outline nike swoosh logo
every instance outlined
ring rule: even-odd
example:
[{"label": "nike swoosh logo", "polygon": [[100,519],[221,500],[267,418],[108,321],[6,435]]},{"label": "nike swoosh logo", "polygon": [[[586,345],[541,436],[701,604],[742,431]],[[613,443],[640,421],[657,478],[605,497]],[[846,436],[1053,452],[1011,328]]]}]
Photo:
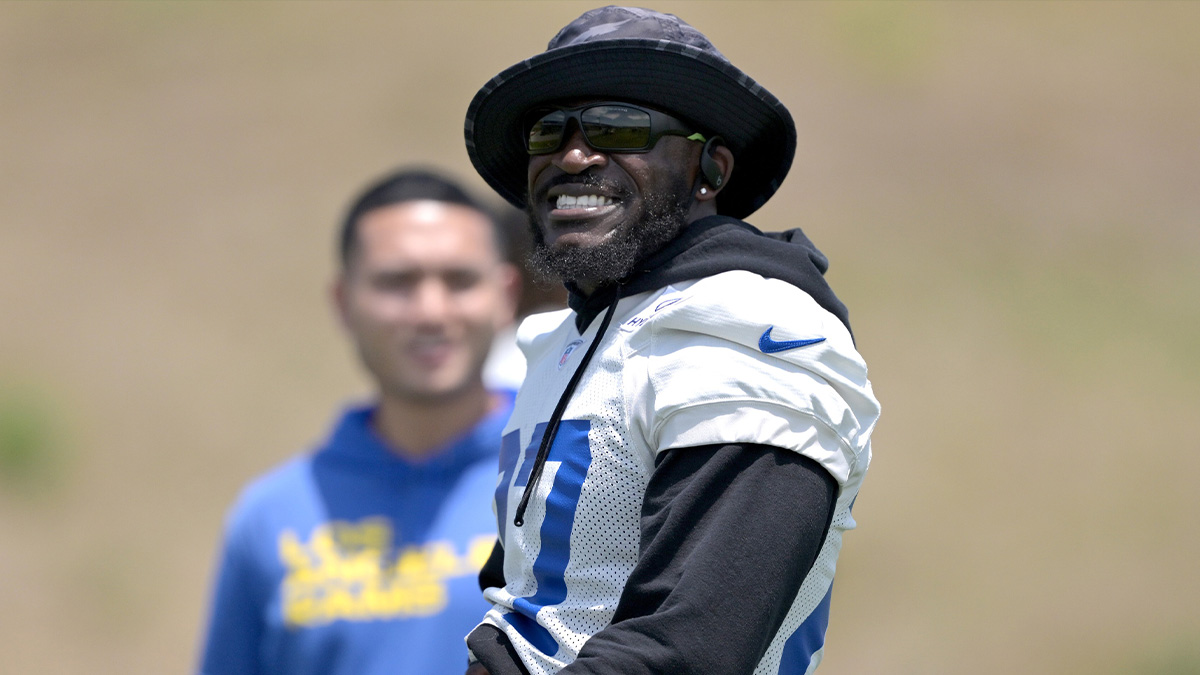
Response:
[{"label": "nike swoosh logo", "polygon": [[775,353],[819,343],[825,341],[824,337],[808,339],[779,341],[773,340],[770,336],[774,326],[769,326],[760,337],[758,345],[760,349],[763,353]]}]

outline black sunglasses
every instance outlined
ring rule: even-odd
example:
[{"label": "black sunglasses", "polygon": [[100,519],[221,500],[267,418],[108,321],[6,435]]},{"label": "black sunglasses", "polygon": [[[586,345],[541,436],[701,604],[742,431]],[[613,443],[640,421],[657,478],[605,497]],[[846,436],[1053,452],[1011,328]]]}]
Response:
[{"label": "black sunglasses", "polygon": [[678,135],[703,142],[705,138],[683,122],[665,113],[623,102],[597,102],[574,108],[547,106],[535,108],[525,114],[523,128],[525,145],[529,155],[552,154],[562,146],[569,120],[574,119],[581,130],[586,143],[594,150],[636,153],[649,151],[663,135]]}]

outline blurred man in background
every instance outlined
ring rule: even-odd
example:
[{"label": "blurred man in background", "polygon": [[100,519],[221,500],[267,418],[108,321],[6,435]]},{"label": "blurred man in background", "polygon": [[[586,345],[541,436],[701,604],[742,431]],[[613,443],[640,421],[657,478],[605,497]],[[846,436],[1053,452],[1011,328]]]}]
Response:
[{"label": "blurred man in background", "polygon": [[567,302],[567,290],[558,279],[538,272],[528,266],[534,245],[529,215],[525,211],[512,208],[502,208],[498,216],[498,222],[504,234],[509,261],[521,270],[521,285],[520,298],[516,312],[518,319],[496,336],[483,373],[484,381],[488,386],[516,391],[523,382],[527,368],[526,359],[516,343],[516,330],[520,321],[533,314],[559,310],[565,307]]},{"label": "blurred man in background", "polygon": [[505,260],[504,232],[493,215],[454,183],[427,172],[406,171],[393,174],[367,189],[348,211],[340,235],[340,269],[332,290],[337,313],[377,390],[371,403],[346,410],[317,451],[292,459],[249,484],[229,514],[200,671],[206,675],[267,674],[295,675],[461,673],[468,658],[463,638],[487,608],[475,580],[497,537],[491,509],[501,432],[512,408],[513,392],[486,386],[482,373],[493,340],[513,322],[519,294],[519,272]]}]

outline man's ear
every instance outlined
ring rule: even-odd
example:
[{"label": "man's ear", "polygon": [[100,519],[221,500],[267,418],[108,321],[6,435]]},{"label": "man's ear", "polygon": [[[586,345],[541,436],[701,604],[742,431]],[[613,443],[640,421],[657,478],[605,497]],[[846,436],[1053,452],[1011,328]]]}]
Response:
[{"label": "man's ear", "polygon": [[332,306],[341,326],[347,330],[349,326],[349,301],[346,274],[345,270],[338,273],[329,287],[329,295]]},{"label": "man's ear", "polygon": [[516,320],[516,311],[522,297],[522,276],[517,267],[509,263],[503,263],[499,271],[501,280],[502,298],[503,303],[498,312],[501,325],[496,328],[504,328]]},{"label": "man's ear", "polygon": [[707,141],[701,152],[700,165],[703,181],[701,187],[695,196],[698,201],[706,201],[714,199],[719,191],[727,184],[733,171],[734,159],[731,150],[725,145],[720,137],[713,137]]}]

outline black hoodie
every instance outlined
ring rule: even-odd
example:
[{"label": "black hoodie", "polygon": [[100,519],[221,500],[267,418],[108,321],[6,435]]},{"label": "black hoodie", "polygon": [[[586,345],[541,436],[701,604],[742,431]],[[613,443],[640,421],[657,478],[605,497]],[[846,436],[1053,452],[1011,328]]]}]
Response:
[{"label": "black hoodie", "polygon": [[[768,649],[827,535],[838,491],[836,480],[815,461],[789,450],[754,444],[727,444],[673,449],[660,453],[643,502],[639,561],[626,584],[611,624],[590,638],[563,674],[638,675],[689,673],[750,673]],[[709,216],[693,223],[666,246],[645,259],[621,283],[604,286],[586,296],[570,285],[570,301],[580,333],[602,312],[609,310],[592,346],[600,343],[618,299],[729,271],[742,270],[785,281],[805,291],[849,328],[847,312],[823,278],[828,261],[799,229],[765,234],[745,222],[723,216]],[[468,635],[468,647],[492,675],[528,675],[504,633],[486,623]],[[503,548],[498,543],[480,574],[480,588],[503,587]],[[527,486],[533,486],[552,440],[556,420],[552,418]],[[572,394],[577,378],[566,389],[555,412],[558,417]],[[593,349],[581,361],[577,374],[585,369]]]},{"label": "black hoodie", "polygon": [[834,314],[849,329],[847,309],[834,294],[823,276],[828,267],[828,260],[799,229],[773,233],[763,233],[748,223],[725,216],[714,215],[703,218],[689,225],[679,236],[640,263],[619,285],[611,284],[600,288],[589,296],[583,295],[578,288],[568,283],[570,307],[577,313],[576,324],[581,334],[594,318],[611,303],[619,288],[619,298],[662,288],[670,284],[713,276],[728,271],[741,270],[784,281],[803,290],[815,299],[821,307]]}]

